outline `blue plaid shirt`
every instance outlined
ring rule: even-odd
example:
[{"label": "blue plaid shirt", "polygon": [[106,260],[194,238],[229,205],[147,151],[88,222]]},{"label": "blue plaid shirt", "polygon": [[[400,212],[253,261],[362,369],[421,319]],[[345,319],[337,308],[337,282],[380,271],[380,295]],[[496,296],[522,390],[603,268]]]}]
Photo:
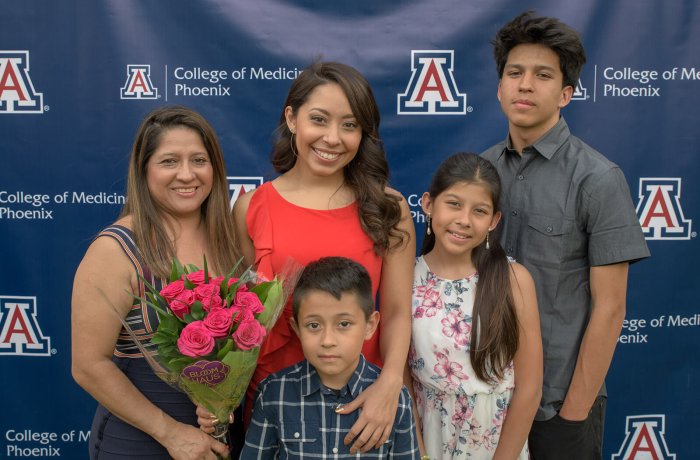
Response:
[{"label": "blue plaid shirt", "polygon": [[341,459],[354,458],[377,459],[419,459],[420,455],[417,444],[415,427],[409,393],[405,387],[401,391],[392,434],[383,446],[363,454],[350,454],[348,446],[344,445],[343,440],[359,416],[360,409],[344,416],[334,412],[339,403],[349,403],[378,378],[380,369],[369,362],[361,354],[359,364],[348,383],[339,393],[324,386],[313,366],[306,360],[269,376],[260,384],[256,399],[251,422],[246,435],[244,448],[240,460],[269,459]]}]

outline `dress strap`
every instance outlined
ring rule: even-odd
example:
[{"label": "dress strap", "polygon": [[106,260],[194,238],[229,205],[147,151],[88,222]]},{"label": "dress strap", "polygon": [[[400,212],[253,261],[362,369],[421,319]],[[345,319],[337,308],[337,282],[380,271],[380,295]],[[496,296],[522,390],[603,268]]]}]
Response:
[{"label": "dress strap", "polygon": [[[110,237],[116,240],[131,262],[138,277],[138,296],[143,299],[146,292],[144,278],[157,289],[161,289],[165,281],[159,277],[155,277],[145,264],[134,240],[133,231],[121,225],[112,225],[102,230],[96,237]],[[156,312],[147,306],[146,302],[141,302],[136,299],[125,319],[127,323],[140,340],[149,340],[157,329],[159,321]],[[127,332],[123,327],[117,339],[114,355],[118,357],[141,357],[142,355]]]}]

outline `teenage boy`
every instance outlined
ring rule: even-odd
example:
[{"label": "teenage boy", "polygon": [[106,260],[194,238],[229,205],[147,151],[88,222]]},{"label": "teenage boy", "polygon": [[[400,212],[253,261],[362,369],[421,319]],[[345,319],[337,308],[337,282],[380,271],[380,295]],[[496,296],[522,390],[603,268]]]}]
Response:
[{"label": "teenage boy", "polygon": [[619,167],[570,133],[568,126],[559,111],[570,102],[585,60],[585,54],[578,34],[555,18],[537,17],[528,12],[518,16],[502,28],[492,42],[499,76],[497,97],[508,120],[509,131],[507,139],[482,154],[498,168],[502,181],[501,208],[505,222],[500,228],[500,240],[507,252],[530,271],[536,283],[544,349],[544,383],[541,403],[529,436],[529,447],[533,459],[580,459],[601,458],[605,400],[604,380],[610,364],[625,314],[626,290],[629,264],[649,256],[626,181]]},{"label": "teenage boy", "polygon": [[[306,360],[268,377],[260,384],[242,453],[240,459],[324,459],[357,458],[360,454],[351,452],[343,440],[359,415],[358,411],[341,416],[343,404],[350,402],[378,378],[380,369],[365,360],[361,353],[363,342],[372,337],[378,325],[379,313],[375,311],[369,275],[362,265],[344,257],[325,257],[306,266],[294,290],[292,299],[293,317],[289,320],[301,343]],[[361,458],[376,459],[420,459],[410,398],[405,386],[401,392],[392,434],[382,447],[361,454]]]}]

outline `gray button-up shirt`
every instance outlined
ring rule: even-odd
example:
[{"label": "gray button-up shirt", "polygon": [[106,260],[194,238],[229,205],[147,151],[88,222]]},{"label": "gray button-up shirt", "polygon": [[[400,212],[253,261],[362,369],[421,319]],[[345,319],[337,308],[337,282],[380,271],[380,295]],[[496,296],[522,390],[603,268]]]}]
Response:
[{"label": "gray button-up shirt", "polygon": [[564,119],[560,118],[557,124],[534,144],[523,149],[522,156],[510,148],[509,139],[488,149],[482,154],[496,166],[502,181],[501,209],[504,221],[495,231],[508,255],[527,267],[535,281],[541,322],[544,351],[544,381],[542,401],[535,420],[547,420],[554,416],[563,403],[573,374],[582,338],[588,323],[591,309],[590,267],[635,261],[650,256],[636,215],[627,183],[619,167],[571,134]]}]

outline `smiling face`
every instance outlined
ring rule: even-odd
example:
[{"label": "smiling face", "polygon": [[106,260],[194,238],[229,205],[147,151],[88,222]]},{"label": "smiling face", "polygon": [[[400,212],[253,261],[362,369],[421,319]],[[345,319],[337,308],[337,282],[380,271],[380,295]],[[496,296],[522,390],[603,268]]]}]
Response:
[{"label": "smiling face", "polygon": [[427,193],[423,194],[422,202],[423,210],[431,215],[431,227],[435,237],[435,244],[433,250],[444,260],[463,260],[464,256],[471,257],[471,251],[485,241],[487,233],[495,228],[499,221],[501,216],[500,212],[495,212],[491,192],[483,183],[463,182],[457,182],[433,198]]},{"label": "smiling face", "polygon": [[374,311],[367,320],[355,293],[342,293],[340,300],[325,291],[312,290],[301,300],[297,319],[292,318],[290,323],[300,339],[305,357],[315,368],[323,384],[334,389],[341,389],[349,380],[357,366],[364,341],[371,338],[377,326],[379,313]]},{"label": "smiling face", "polygon": [[503,111],[508,118],[511,135],[526,139],[528,143],[534,142],[556,124],[559,118],[560,110],[570,102],[573,91],[572,86],[563,86],[563,78],[558,55],[551,49],[541,44],[522,44],[513,48],[508,55],[498,88],[498,97]]},{"label": "smiling face", "polygon": [[305,103],[294,114],[291,107],[286,108],[285,115],[289,129],[294,133],[294,148],[298,156],[294,169],[298,168],[316,175],[329,176],[342,175],[344,167],[351,162],[357,153],[362,137],[362,130],[354,116],[347,98],[341,87],[334,83],[327,83],[318,86],[310,93]]},{"label": "smiling face", "polygon": [[199,134],[194,130],[184,127],[175,127],[164,131],[161,135],[158,146],[148,160],[146,166],[146,173],[148,189],[154,202],[162,211],[179,218],[200,214],[202,205],[211,192],[213,179],[213,170],[208,153]]}]

